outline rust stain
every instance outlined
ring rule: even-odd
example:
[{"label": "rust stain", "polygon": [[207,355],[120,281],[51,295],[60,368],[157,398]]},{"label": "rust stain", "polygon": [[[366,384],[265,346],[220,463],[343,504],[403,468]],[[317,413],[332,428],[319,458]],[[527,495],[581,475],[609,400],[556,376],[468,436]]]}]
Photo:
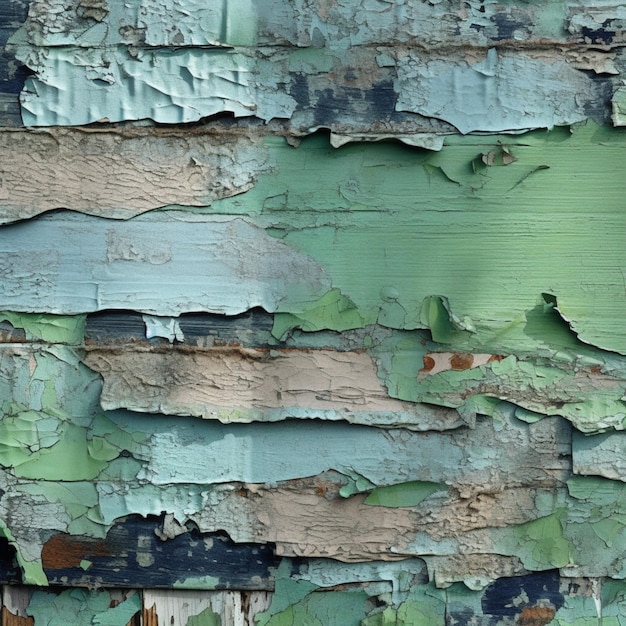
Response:
[{"label": "rust stain", "polygon": [[450,358],[450,365],[451,369],[456,370],[465,370],[471,368],[474,362],[474,358],[472,354],[462,353],[455,353]]},{"label": "rust stain", "polygon": [[420,372],[428,372],[434,368],[435,366],[435,360],[429,355],[425,355],[423,358],[424,367],[423,368]]},{"label": "rust stain", "polygon": [[44,569],[59,569],[79,567],[82,560],[95,556],[110,556],[110,551],[104,541],[93,541],[82,539],[76,539],[64,534],[60,534],[53,537],[44,544],[42,551],[42,562]]},{"label": "rust stain", "polygon": [[518,626],[545,626],[553,620],[556,612],[554,608],[550,607],[529,606],[524,608],[519,615],[517,622]]},{"label": "rust stain", "polygon": [[461,371],[482,366],[495,361],[502,361],[506,356],[495,354],[470,353],[433,352],[424,355],[423,358],[424,367],[419,371],[419,378],[429,375],[432,375],[450,370]]}]

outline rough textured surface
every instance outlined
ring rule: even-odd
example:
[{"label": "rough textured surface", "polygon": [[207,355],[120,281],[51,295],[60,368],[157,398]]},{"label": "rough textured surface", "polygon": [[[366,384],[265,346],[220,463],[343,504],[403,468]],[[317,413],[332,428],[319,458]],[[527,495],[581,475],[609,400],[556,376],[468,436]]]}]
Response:
[{"label": "rough textured surface", "polygon": [[583,626],[626,625],[626,399],[624,195],[626,5],[622,2],[451,0],[395,2],[332,0],[124,0],[8,0],[0,11],[0,318],[0,582],[3,586],[1,626],[296,626]]},{"label": "rough textured surface", "polygon": [[102,375],[105,381],[100,400],[102,407],[108,410],[123,408],[144,412],[160,412],[172,415],[193,415],[227,422],[268,421],[299,417],[338,420],[372,425],[439,429],[458,426],[463,422],[455,411],[400,401],[389,397],[377,375],[376,366],[372,358],[364,352],[340,352],[328,350],[271,350],[232,348],[218,348],[190,351],[173,349],[139,351],[119,346],[112,350],[90,350],[84,364]]},{"label": "rough textured surface", "polygon": [[[170,204],[206,206],[214,200],[244,192],[253,186],[258,174],[267,169],[267,160],[263,150],[256,149],[254,139],[246,134],[225,135],[199,130],[183,133],[164,129],[160,131],[137,128],[111,130],[50,128],[39,132],[6,132],[0,135],[0,165],[2,172],[0,191],[0,221],[4,223],[31,217],[39,213],[55,209],[70,209],[111,218],[127,218],[145,211]],[[34,187],[40,190],[37,196],[32,195]]]}]

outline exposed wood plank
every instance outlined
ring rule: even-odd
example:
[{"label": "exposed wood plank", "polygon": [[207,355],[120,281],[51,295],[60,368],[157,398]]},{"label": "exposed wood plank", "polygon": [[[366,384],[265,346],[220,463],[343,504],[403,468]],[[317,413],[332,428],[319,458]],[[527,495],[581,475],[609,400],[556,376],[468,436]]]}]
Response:
[{"label": "exposed wood plank", "polygon": [[279,562],[270,545],[235,544],[221,533],[214,534],[191,531],[169,515],[158,518],[130,516],[115,523],[104,538],[58,534],[52,535],[43,546],[42,562],[49,584],[80,587],[125,587],[205,589],[273,590],[273,573]]},{"label": "exposed wood plank", "polygon": [[5,585],[2,588],[2,626],[34,626],[34,619],[27,614],[26,610],[33,592],[32,588]]},{"label": "exposed wood plank", "polygon": [[[106,311],[87,315],[84,340],[87,346],[113,347],[126,345],[130,343],[138,345],[163,345],[169,342],[184,343],[185,345],[210,348],[221,346],[242,346],[248,348],[267,348],[277,343],[271,334],[274,319],[272,315],[260,309],[253,309],[236,316],[227,316],[212,314],[184,314],[174,320],[180,329],[183,338],[154,334],[148,338],[148,319],[141,314],[130,311]],[[171,321],[165,318],[164,322]]]},{"label": "exposed wood plank", "polygon": [[246,626],[251,623],[254,616],[252,612],[256,610],[256,606],[246,606],[244,611],[241,592],[214,592],[164,591],[145,590],[143,595],[144,599],[144,626],[186,626],[190,623],[205,624],[226,624],[234,626]]}]

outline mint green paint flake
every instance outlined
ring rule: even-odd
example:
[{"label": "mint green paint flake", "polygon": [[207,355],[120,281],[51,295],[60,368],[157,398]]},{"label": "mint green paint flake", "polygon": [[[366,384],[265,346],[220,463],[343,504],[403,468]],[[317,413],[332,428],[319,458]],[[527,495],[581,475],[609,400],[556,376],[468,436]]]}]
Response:
[{"label": "mint green paint flake", "polygon": [[[369,595],[363,591],[357,590],[353,591],[327,591],[319,593],[309,593],[300,600],[291,604],[279,612],[274,612],[274,602],[267,612],[257,616],[258,626],[292,626],[296,624],[305,624],[313,626],[359,626],[372,607]],[[276,596],[280,593],[277,589]]]},{"label": "mint green paint flake", "polygon": [[35,341],[40,340],[51,343],[64,343],[74,345],[79,345],[83,343],[86,317],[85,315],[66,316],[22,313],[15,313],[3,310],[0,314],[0,321],[8,321],[14,328],[25,329],[26,341]]},{"label": "mint green paint flake", "polygon": [[412,481],[405,483],[377,488],[371,491],[364,501],[367,504],[375,506],[398,507],[407,507],[416,506],[432,494],[448,488],[443,484],[425,481]]},{"label": "mint green paint flake", "polygon": [[[426,585],[416,585],[411,588],[408,598],[396,606],[392,605],[386,607],[382,610],[374,611],[361,622],[361,626],[444,626],[446,622],[447,591],[436,589],[431,583]],[[450,589],[456,589],[462,586],[456,585]],[[455,594],[450,594],[453,599]]]},{"label": "mint green paint flake", "polygon": [[[534,349],[539,341],[550,340],[549,329],[538,338],[536,324],[527,324],[526,313],[544,302],[542,293],[556,294],[560,310],[584,342],[626,351],[626,329],[623,324],[620,263],[626,265],[621,238],[621,180],[614,177],[612,165],[623,158],[622,132],[588,124],[574,128],[530,133],[516,139],[483,137],[449,138],[441,153],[433,155],[393,145],[347,146],[332,153],[322,136],[305,140],[297,150],[271,143],[276,172],[272,177],[261,177],[256,188],[246,194],[217,202],[217,210],[254,211],[269,198],[283,198],[266,206],[256,221],[274,228],[283,241],[316,258],[332,278],[334,288],[353,304],[365,323],[375,322],[392,301],[399,312],[388,318],[405,330],[432,324],[441,341],[459,340],[474,347]],[[515,160],[504,167],[472,167],[477,158],[504,143]],[[445,295],[446,310],[424,309],[431,296]],[[570,171],[578,171],[581,151],[589,157],[585,173],[572,177]],[[432,163],[446,173],[446,177],[433,177],[429,172]],[[313,305],[296,314],[304,319],[319,307]],[[325,326],[333,328],[333,317],[328,317]],[[594,219],[594,230],[588,228],[589,220]]]},{"label": "mint green paint flake", "polygon": [[552,514],[516,527],[511,531],[511,540],[518,545],[510,554],[519,555],[527,570],[539,570],[565,566],[571,561],[571,548],[564,535],[564,518],[565,510],[558,509]]},{"label": "mint green paint flake", "polygon": [[133,593],[125,600],[111,609],[111,597],[109,592],[104,590],[91,590],[73,589],[64,591],[58,594],[41,591],[35,591],[27,607],[28,614],[33,617],[37,626],[68,626],[70,620],[75,619],[83,626],[125,626],[141,608],[141,597],[139,593]]},{"label": "mint green paint flake", "polygon": [[199,615],[192,616],[187,619],[186,626],[222,626],[222,621],[219,614],[215,613],[210,607],[203,610]]}]

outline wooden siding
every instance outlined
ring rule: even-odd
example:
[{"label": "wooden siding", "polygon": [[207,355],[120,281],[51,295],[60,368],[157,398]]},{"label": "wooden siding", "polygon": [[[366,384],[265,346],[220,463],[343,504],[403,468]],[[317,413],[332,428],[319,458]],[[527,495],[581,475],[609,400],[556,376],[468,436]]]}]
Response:
[{"label": "wooden siding", "polygon": [[0,8],[0,575],[3,626],[87,624],[117,626],[387,626],[569,626],[626,624],[626,399],[625,102],[626,4],[479,0],[412,2],[233,0],[210,4],[196,0],[8,0]]}]

